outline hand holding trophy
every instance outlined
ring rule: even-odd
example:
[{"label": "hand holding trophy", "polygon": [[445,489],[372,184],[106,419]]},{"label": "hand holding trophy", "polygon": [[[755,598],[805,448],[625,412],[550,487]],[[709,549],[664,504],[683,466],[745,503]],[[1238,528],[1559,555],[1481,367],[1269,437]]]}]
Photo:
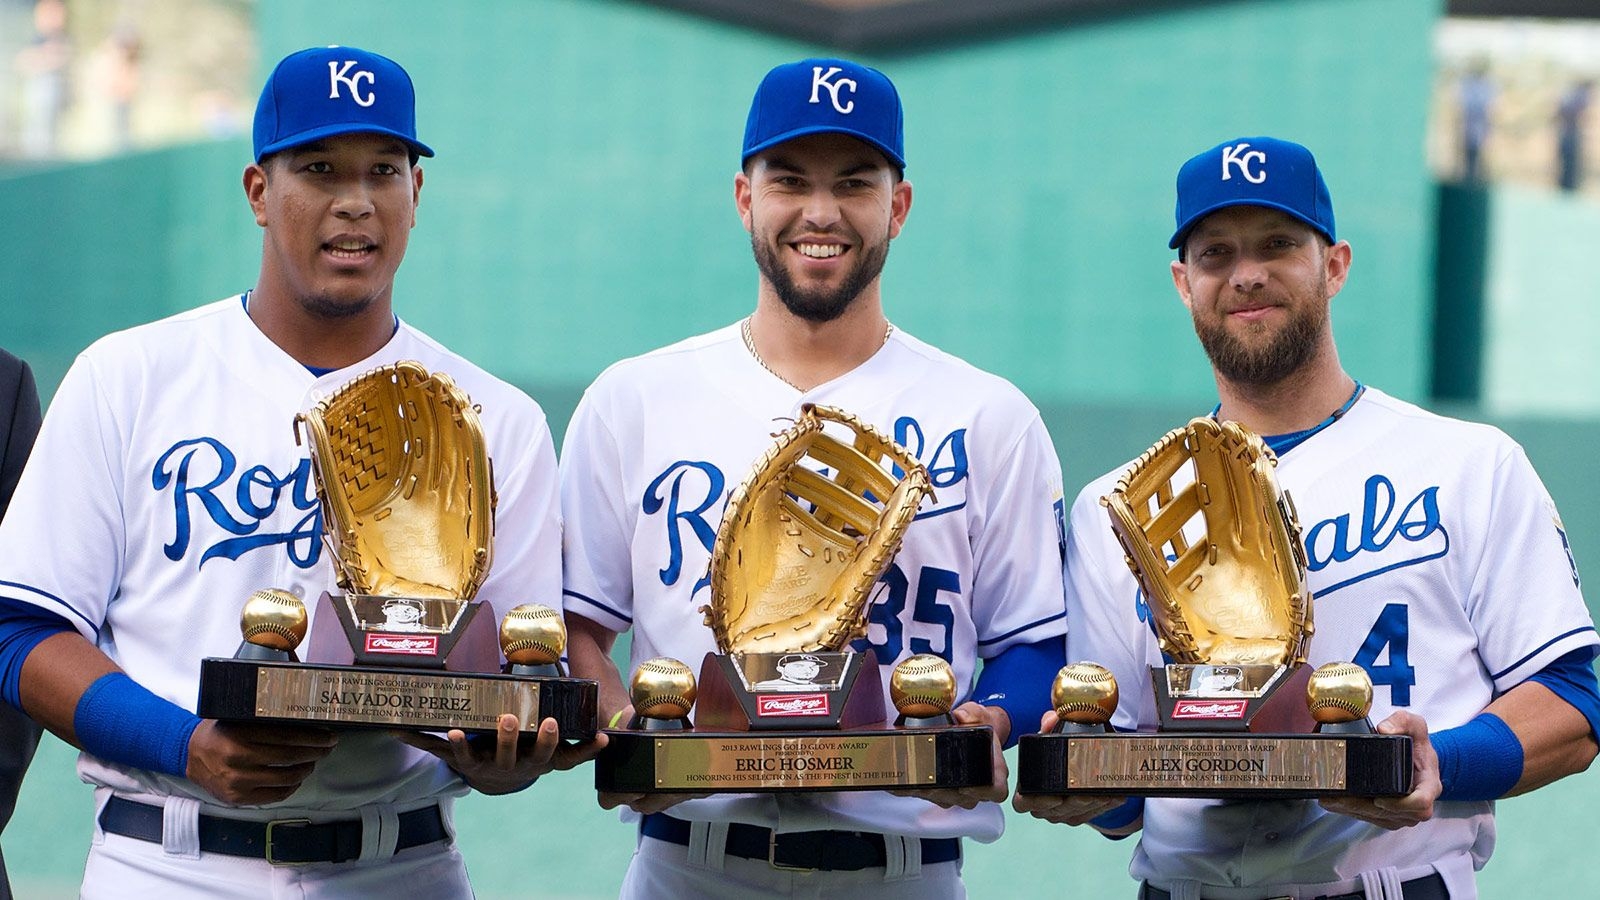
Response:
[{"label": "hand holding trophy", "polygon": [[[1305,554],[1292,501],[1274,479],[1276,459],[1260,438],[1235,423],[1198,418],[1166,435],[1139,459],[1103,503],[1151,610],[1161,651],[1172,662],[1150,670],[1160,721],[1158,734],[1112,733],[1109,723],[1119,700],[1119,687],[1109,672],[1092,662],[1071,663],[1057,676],[1052,695],[1060,723],[1053,734],[1023,736],[1019,743],[1019,794],[1053,794],[1233,797],[1401,796],[1411,789],[1410,738],[1375,734],[1367,719],[1373,690],[1364,669],[1349,663],[1330,663],[1313,672],[1305,663],[1313,624]],[[1193,480],[1185,484],[1173,476],[1192,467]]]},{"label": "hand holding trophy", "polygon": [[[876,655],[848,647],[865,632],[872,590],[891,562],[923,498],[931,490],[926,469],[905,449],[848,413],[808,404],[730,499],[713,546],[710,573],[711,603],[703,609],[719,649],[704,658],[698,681],[681,661],[655,658],[640,665],[631,682],[635,718],[625,730],[609,731],[610,743],[596,760],[596,788],[607,793],[703,793],[802,790],[930,789],[988,784],[992,776],[991,728],[956,725],[950,713],[958,689],[948,663],[934,656],[916,656],[901,662],[890,679],[890,692],[900,715],[890,722]],[[828,434],[829,425],[848,440]]]},{"label": "hand holding trophy", "polygon": [[[299,596],[277,589],[260,590],[247,601],[240,621],[245,640],[233,659],[204,659],[198,712],[202,717],[238,721],[310,722],[429,731],[496,732],[501,714],[516,714],[524,732],[535,731],[544,717],[556,718],[563,738],[584,740],[594,736],[597,687],[592,681],[564,677],[558,663],[566,638],[560,615],[532,603],[511,610],[497,629],[492,606],[473,598],[490,571],[495,501],[491,469],[476,409],[449,377],[405,360],[360,376],[295,420],[296,428],[308,441],[327,542],[342,593],[324,592],[310,618]],[[311,623],[306,662],[295,654]]]}]

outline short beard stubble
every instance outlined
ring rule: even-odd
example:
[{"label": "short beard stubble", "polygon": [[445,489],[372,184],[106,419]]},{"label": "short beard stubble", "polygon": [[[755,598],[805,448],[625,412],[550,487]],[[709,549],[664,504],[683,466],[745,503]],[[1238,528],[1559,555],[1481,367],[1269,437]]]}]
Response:
[{"label": "short beard stubble", "polygon": [[860,249],[861,258],[837,289],[806,290],[799,287],[779,259],[774,245],[752,234],[752,247],[759,270],[773,287],[780,300],[793,315],[814,323],[830,322],[841,316],[868,285],[878,278],[886,262],[889,241],[873,247]]}]

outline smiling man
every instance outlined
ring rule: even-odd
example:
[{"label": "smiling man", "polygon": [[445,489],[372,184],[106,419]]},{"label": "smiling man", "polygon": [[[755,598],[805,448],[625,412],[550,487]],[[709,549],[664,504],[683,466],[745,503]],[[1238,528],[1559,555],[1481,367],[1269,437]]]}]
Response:
[{"label": "smiling man", "polygon": [[256,898],[265,896],[466,898],[472,896],[450,822],[451,800],[472,787],[491,794],[519,790],[545,772],[589,757],[601,743],[565,748],[551,719],[521,741],[515,716],[502,716],[494,741],[469,745],[459,730],[439,738],[206,721],[194,715],[200,659],[235,652],[242,604],[257,589],[282,587],[310,601],[336,586],[306,449],[293,438],[293,417],[359,374],[407,358],[451,376],[480,407],[499,500],[494,563],[478,595],[501,615],[528,598],[557,596],[560,564],[557,475],[552,442],[542,411],[532,400],[399,320],[391,307],[394,283],[415,218],[424,178],[417,159],[434,154],[416,138],[413,86],[405,70],[385,57],[355,48],[327,46],[291,54],[272,71],[256,111],[253,162],[243,170],[244,193],[264,238],[259,276],[253,288],[167,319],[108,336],[81,353],[56,394],[0,534],[0,694],[82,751],[80,773],[96,787],[96,827],[82,886],[82,897]]},{"label": "smiling man", "polygon": [[[715,641],[698,608],[709,600],[704,572],[727,496],[805,402],[836,406],[892,435],[928,466],[937,500],[926,502],[875,597],[864,647],[875,649],[885,684],[896,662],[916,653],[938,653],[954,666],[961,694],[955,716],[964,723],[989,723],[1008,744],[1013,722],[1033,723],[1048,705],[1048,684],[1063,660],[1059,462],[1037,411],[1014,387],[910,336],[886,320],[879,291],[888,249],[907,221],[914,191],[905,179],[900,97],[883,73],[844,60],[814,59],[777,67],[760,84],[749,114],[733,204],[750,239],[759,275],[754,313],[736,324],[612,366],[588,390],[570,424],[562,454],[565,601],[574,671],[600,680],[602,720],[623,721],[629,702],[608,653],[617,632],[633,629],[632,663],[668,655],[697,668]],[[675,805],[663,796],[601,796],[601,803],[643,813],[640,842],[622,890],[629,897],[821,895],[864,887],[876,897],[960,897],[960,838],[997,839],[1006,787],[1002,761],[990,786],[917,797],[870,792],[700,798]]]},{"label": "smiling man", "polygon": [[[1600,705],[1592,663],[1598,642],[1555,507],[1520,447],[1495,428],[1437,416],[1357,381],[1342,369],[1334,339],[1329,308],[1351,273],[1352,247],[1337,237],[1329,191],[1312,153],[1300,145],[1264,136],[1228,141],[1190,159],[1179,171],[1171,277],[1211,363],[1220,401],[1214,417],[1239,422],[1264,437],[1278,455],[1278,479],[1293,498],[1305,536],[1316,615],[1308,662],[1352,661],[1366,669],[1374,685],[1372,716],[1380,732],[1413,737],[1413,792],[1402,798],[1240,801],[1018,797],[1017,809],[1054,821],[1091,824],[1114,837],[1144,829],[1130,868],[1146,900],[1286,897],[1334,900],[1432,900],[1476,897],[1475,874],[1494,846],[1493,800],[1523,793],[1585,768],[1596,755]],[[1123,686],[1149,685],[1149,668],[1163,662],[1149,615],[1100,504],[1125,466],[1086,486],[1073,506],[1067,557],[1070,656],[1105,664]],[[1122,730],[1154,730],[1157,716],[1149,689],[1124,690],[1112,724]]]}]

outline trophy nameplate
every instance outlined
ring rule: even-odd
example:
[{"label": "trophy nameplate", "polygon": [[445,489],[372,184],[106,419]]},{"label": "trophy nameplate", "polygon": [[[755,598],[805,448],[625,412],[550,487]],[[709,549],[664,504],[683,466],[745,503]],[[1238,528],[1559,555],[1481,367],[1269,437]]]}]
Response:
[{"label": "trophy nameplate", "polygon": [[[449,377],[404,360],[359,376],[295,420],[296,436],[306,438],[325,526],[323,536],[343,592],[323,592],[312,616],[299,597],[285,590],[263,589],[247,600],[240,618],[244,641],[233,657],[203,659],[197,713],[205,718],[358,728],[496,732],[500,715],[515,714],[523,734],[535,733],[544,717],[556,719],[563,739],[590,740],[596,732],[597,682],[566,677],[559,664],[567,636],[559,612],[533,604],[518,605],[497,623],[493,606],[473,598],[488,573],[492,557],[494,488],[477,410]],[[297,652],[311,625],[304,660]]]},{"label": "trophy nameplate", "polygon": [[[1114,733],[1108,725],[1120,693],[1112,673],[1092,662],[1071,663],[1059,672],[1051,694],[1060,723],[1056,732],[1021,736],[1018,745],[1018,794],[1243,798],[1400,797],[1411,791],[1412,768],[1410,736],[1375,734],[1368,718],[1373,688],[1367,672],[1350,663],[1329,663],[1313,671],[1305,662],[1313,628],[1304,547],[1293,503],[1273,477],[1275,458],[1258,437],[1235,423],[1202,418],[1168,434],[1140,459],[1103,502],[1144,596],[1149,599],[1159,643],[1169,663],[1149,669],[1158,722],[1156,732]],[[1219,542],[1278,541],[1275,568],[1216,568]],[[1205,466],[1215,484],[1168,482],[1174,472],[1212,452]],[[1204,515],[1204,531],[1185,534]]]},{"label": "trophy nameplate", "polygon": [[[729,500],[711,552],[709,605],[703,608],[718,647],[702,661],[698,680],[684,662],[663,658],[645,661],[634,672],[631,688],[635,717],[626,728],[606,729],[609,741],[595,761],[595,786],[603,792],[720,793],[956,788],[988,785],[993,779],[993,730],[988,726],[957,726],[949,713],[958,692],[950,665],[934,655],[916,655],[898,663],[889,681],[890,704],[885,702],[884,682],[875,652],[848,649],[865,632],[872,590],[888,566],[923,497],[931,490],[926,468],[902,447],[848,413],[806,405],[794,427],[788,429]],[[825,426],[850,435],[844,441],[824,431]]]}]

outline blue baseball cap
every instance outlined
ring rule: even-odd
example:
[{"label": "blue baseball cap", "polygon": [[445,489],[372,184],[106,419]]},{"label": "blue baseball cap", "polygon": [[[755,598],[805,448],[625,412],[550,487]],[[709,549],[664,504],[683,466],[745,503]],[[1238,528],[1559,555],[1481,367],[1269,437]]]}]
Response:
[{"label": "blue baseball cap", "polygon": [[754,155],[786,141],[809,134],[838,133],[857,138],[880,150],[898,169],[905,169],[903,145],[903,112],[897,91],[887,76],[877,70],[842,59],[816,58],[778,66],[769,72],[758,87],[747,119],[741,165]]},{"label": "blue baseball cap", "polygon": [[377,133],[397,137],[419,156],[433,157],[433,151],[416,139],[414,87],[408,74],[398,63],[378,54],[351,47],[330,46],[303,50],[285,57],[268,77],[255,113],[253,132],[254,152],[257,163],[270,154],[324,138],[351,133]]},{"label": "blue baseball cap", "polygon": [[1332,242],[1336,241],[1334,215],[1328,188],[1311,152],[1303,145],[1270,137],[1245,137],[1222,143],[1186,161],[1177,175],[1176,230],[1169,241],[1169,248],[1179,248],[1202,218],[1231,206],[1252,205],[1277,209],[1306,223]]}]

